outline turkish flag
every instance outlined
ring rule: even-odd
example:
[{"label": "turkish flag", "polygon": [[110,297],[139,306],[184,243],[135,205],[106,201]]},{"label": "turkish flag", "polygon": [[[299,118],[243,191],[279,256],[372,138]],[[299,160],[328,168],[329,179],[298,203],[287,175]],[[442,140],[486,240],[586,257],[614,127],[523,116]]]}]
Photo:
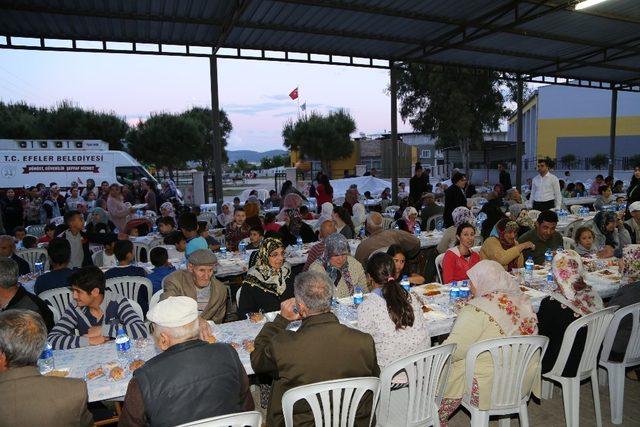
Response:
[{"label": "turkish flag", "polygon": [[297,99],[299,95],[298,94],[298,88],[295,88],[289,95],[289,97],[293,100]]}]

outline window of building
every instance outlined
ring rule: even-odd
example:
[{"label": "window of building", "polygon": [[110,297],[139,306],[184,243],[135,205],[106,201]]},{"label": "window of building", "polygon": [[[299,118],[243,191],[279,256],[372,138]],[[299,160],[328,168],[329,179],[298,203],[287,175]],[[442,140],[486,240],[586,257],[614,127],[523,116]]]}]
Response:
[{"label": "window of building", "polygon": [[422,149],[421,152],[420,157],[423,158],[431,158],[431,150],[427,149]]}]

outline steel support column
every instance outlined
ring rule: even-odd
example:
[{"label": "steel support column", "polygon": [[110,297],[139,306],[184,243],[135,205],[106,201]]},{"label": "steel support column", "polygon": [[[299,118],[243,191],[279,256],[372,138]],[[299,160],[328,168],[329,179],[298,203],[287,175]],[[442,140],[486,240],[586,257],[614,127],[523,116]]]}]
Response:
[{"label": "steel support column", "polygon": [[223,201],[222,172],[222,145],[220,127],[220,113],[218,87],[218,81],[217,56],[209,56],[210,72],[211,105],[212,111],[212,135],[213,161],[213,177],[214,191],[215,195],[214,199],[217,206],[217,213],[220,215]]},{"label": "steel support column", "polygon": [[393,62],[390,65],[390,84],[391,106],[391,168],[392,202],[394,205],[398,205],[398,156],[397,113],[397,68]]},{"label": "steel support column", "polygon": [[516,142],[516,188],[521,192],[522,178],[522,168],[523,146],[523,82],[520,74],[518,75],[517,84],[517,103]]},{"label": "steel support column", "polygon": [[614,176],[615,160],[615,148],[617,113],[617,105],[618,91],[616,87],[614,86],[611,92],[611,106],[610,129],[610,139],[609,158],[608,175],[612,177]]}]

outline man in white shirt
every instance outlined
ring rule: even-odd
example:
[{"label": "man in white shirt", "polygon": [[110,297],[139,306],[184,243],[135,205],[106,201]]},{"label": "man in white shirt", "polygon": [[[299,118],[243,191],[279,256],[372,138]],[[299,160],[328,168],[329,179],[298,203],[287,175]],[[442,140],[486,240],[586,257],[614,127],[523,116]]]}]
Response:
[{"label": "man in white shirt", "polygon": [[549,167],[545,159],[540,159],[537,166],[539,175],[535,176],[532,181],[531,194],[532,208],[536,210],[543,211],[553,209],[560,209],[562,204],[562,197],[558,178],[549,172]]}]

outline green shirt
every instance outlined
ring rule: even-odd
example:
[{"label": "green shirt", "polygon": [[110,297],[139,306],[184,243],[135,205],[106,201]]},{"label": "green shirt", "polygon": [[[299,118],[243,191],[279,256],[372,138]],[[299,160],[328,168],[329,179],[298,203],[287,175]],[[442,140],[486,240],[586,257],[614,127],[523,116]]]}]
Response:
[{"label": "green shirt", "polygon": [[545,252],[550,248],[553,252],[559,248],[563,248],[563,238],[561,234],[556,231],[548,240],[544,241],[540,239],[535,228],[523,234],[518,240],[518,243],[530,242],[534,243],[535,247],[533,250],[529,249],[523,251],[524,261],[526,261],[530,255],[536,264],[543,265],[545,261]]}]

